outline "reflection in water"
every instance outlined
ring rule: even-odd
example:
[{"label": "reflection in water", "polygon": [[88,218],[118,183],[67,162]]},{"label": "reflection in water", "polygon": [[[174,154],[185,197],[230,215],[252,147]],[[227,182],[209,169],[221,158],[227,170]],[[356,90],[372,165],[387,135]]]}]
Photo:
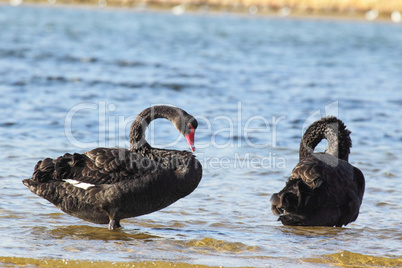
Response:
[{"label": "reflection in water", "polygon": [[340,235],[349,231],[351,231],[346,228],[328,227],[313,227],[293,226],[280,226],[282,227],[277,227],[277,229],[284,233],[282,234],[288,235],[292,235],[310,237],[329,237],[327,238],[334,237]]},{"label": "reflection in water", "polygon": [[54,239],[73,239],[82,240],[80,239],[89,240],[97,240],[110,241],[119,240],[126,241],[134,239],[145,240],[160,238],[157,236],[144,233],[135,233],[133,234],[124,232],[124,230],[118,230],[111,232],[107,228],[87,226],[88,225],[70,225],[70,226],[58,228],[53,228],[49,230],[44,230],[45,235]]}]

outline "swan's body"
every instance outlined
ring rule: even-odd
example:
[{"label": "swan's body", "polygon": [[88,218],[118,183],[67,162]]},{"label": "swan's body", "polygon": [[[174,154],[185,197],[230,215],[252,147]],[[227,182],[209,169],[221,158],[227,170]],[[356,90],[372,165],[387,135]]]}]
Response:
[{"label": "swan's body", "polygon": [[134,217],[146,214],[165,208],[179,199],[188,195],[198,186],[202,176],[202,166],[191,152],[152,148],[144,139],[144,132],[149,123],[154,119],[163,117],[171,121],[186,138],[190,144],[192,150],[194,150],[194,131],[197,127],[197,121],[183,110],[174,107],[164,106],[155,106],[145,110],[137,116],[130,129],[130,149],[97,148],[82,154],[66,154],[56,159],[47,158],[37,163],[32,178],[22,181],[34,193],[46,199],[65,212],[69,214],[90,222],[105,224],[109,223],[109,229],[114,229],[120,227],[120,219]]},{"label": "swan's body", "polygon": [[[340,227],[356,220],[358,216],[363,197],[365,185],[364,176],[360,170],[347,162],[351,145],[350,132],[346,128],[343,122],[334,117],[325,117],[313,123],[306,131],[300,145],[300,160],[293,170],[287,184],[280,192],[273,195],[271,199],[273,213],[279,216],[279,220],[285,225],[318,226],[335,226]],[[324,137],[329,142],[325,153],[313,153],[315,147]]]}]

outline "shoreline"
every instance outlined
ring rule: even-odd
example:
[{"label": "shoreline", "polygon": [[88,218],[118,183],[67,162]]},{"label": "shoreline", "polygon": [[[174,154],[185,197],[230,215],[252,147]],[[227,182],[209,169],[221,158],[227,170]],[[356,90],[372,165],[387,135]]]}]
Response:
[{"label": "shoreline", "polygon": [[175,15],[194,14],[209,15],[230,14],[251,17],[291,18],[300,19],[316,19],[321,20],[325,19],[344,20],[375,22],[388,22],[402,25],[402,12],[396,11],[389,13],[381,12],[373,9],[364,12],[360,11],[355,8],[342,12],[330,9],[320,10],[310,8],[304,9],[292,9],[286,6],[282,7],[276,7],[255,5],[235,4],[207,4],[209,0],[202,2],[193,3],[188,0],[183,0],[183,4],[178,4],[178,1],[174,0],[169,2],[161,0],[153,1],[109,0],[74,0],[70,1],[66,0],[8,0],[10,1],[0,0],[0,5],[19,6],[40,6],[60,8],[71,7],[95,8],[100,9],[112,9],[131,10],[141,12],[167,12]]}]

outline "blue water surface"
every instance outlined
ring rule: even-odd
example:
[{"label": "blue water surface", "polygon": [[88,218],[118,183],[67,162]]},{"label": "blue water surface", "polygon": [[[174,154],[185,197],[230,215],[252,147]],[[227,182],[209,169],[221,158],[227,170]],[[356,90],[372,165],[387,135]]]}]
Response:
[{"label": "blue water surface", "polygon": [[[0,12],[0,256],[107,261],[135,261],[162,260],[211,265],[240,266],[277,266],[287,263],[309,266],[302,259],[347,251],[381,257],[402,257],[402,191],[401,184],[402,120],[402,26],[385,22],[238,16],[227,14],[185,14],[177,17],[167,12],[138,12],[134,10],[35,6],[12,7],[1,4]],[[105,226],[89,223],[65,214],[46,201],[34,195],[20,181],[30,177],[38,160],[75,152],[81,153],[98,146],[115,147],[128,147],[128,130],[134,117],[145,108],[157,104],[180,106],[199,120],[199,127],[196,133],[196,154],[204,168],[203,180],[192,194],[161,211],[148,215],[122,221],[123,230],[110,233]],[[339,116],[352,132],[351,163],[362,170],[366,178],[366,190],[359,219],[343,228],[304,228],[284,227],[270,211],[270,196],[281,189],[298,159],[298,150],[301,136],[308,125],[318,118],[330,114]],[[155,147],[188,150],[188,145],[168,120],[153,121],[147,132],[147,138]]]}]

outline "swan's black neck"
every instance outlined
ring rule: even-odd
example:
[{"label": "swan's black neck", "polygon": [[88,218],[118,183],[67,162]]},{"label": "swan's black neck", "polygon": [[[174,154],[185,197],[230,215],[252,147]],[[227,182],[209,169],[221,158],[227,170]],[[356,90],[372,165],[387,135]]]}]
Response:
[{"label": "swan's black neck", "polygon": [[130,128],[130,132],[129,137],[131,150],[136,150],[142,148],[152,148],[145,139],[145,131],[152,120],[159,118],[165,118],[172,122],[176,127],[183,135],[183,130],[181,130],[181,121],[184,113],[187,114],[185,111],[179,108],[175,107],[161,105],[157,106],[150,107],[142,111],[136,118],[132,124]]},{"label": "swan's black neck", "polygon": [[315,147],[324,139],[328,140],[328,145],[324,153],[326,153],[343,160],[348,161],[348,158],[352,144],[350,137],[350,131],[346,129],[346,127],[342,121],[333,116],[329,116],[318,120],[311,125],[309,127],[304,134],[300,146],[300,160],[310,155],[314,152]]}]

